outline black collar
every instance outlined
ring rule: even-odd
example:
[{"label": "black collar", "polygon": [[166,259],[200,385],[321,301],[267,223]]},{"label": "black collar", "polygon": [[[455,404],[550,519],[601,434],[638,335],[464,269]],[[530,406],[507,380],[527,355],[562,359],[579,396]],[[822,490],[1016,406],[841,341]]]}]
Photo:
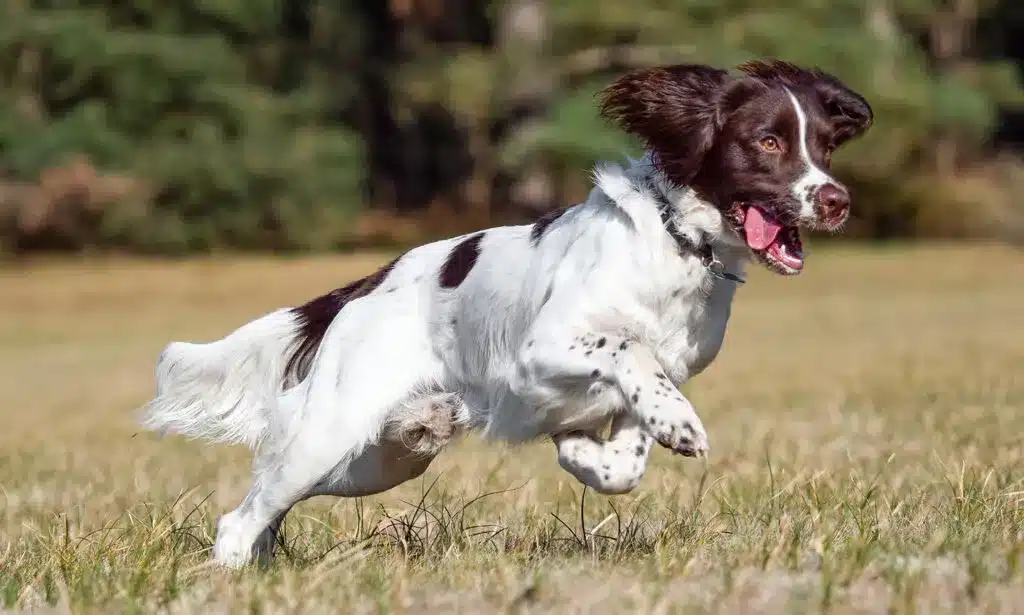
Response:
[{"label": "black collar", "polygon": [[652,192],[659,201],[659,213],[665,229],[675,242],[681,255],[686,254],[691,254],[698,257],[701,262],[711,275],[719,279],[731,281],[740,284],[745,283],[745,279],[735,274],[726,271],[723,263],[716,257],[710,244],[706,240],[696,243],[680,231],[672,215],[672,205],[657,187],[651,186]]}]

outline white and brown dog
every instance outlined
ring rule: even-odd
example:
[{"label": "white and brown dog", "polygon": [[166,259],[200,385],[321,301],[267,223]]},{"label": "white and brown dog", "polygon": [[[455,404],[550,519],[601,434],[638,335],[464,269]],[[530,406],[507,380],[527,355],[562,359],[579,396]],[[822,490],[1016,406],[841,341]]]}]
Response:
[{"label": "white and brown dog", "polygon": [[[702,456],[709,448],[709,438],[692,405],[680,394],[679,386],[706,368],[719,352],[744,263],[752,259],[781,274],[796,274],[805,264],[798,228],[836,230],[848,219],[849,192],[827,172],[832,150],[869,128],[873,111],[862,97],[826,73],[775,61],[744,64],[736,73],[698,65],[658,67],[628,73],[603,91],[601,113],[647,143],[647,156],[625,168],[608,166],[595,171],[595,187],[585,202],[548,215],[532,224],[488,229],[414,248],[372,275],[297,307],[274,311],[209,344],[171,343],[161,354],[157,369],[157,394],[144,411],[148,429],[250,446],[255,452],[253,487],[237,509],[220,518],[213,559],[230,567],[271,556],[278,527],[292,505],[313,495],[360,496],[382,492],[420,475],[456,433],[471,430],[512,443],[550,436],[562,467],[587,486],[607,495],[635,489],[644,473],[652,441],[686,456]],[[597,435],[611,421],[608,441]]]}]

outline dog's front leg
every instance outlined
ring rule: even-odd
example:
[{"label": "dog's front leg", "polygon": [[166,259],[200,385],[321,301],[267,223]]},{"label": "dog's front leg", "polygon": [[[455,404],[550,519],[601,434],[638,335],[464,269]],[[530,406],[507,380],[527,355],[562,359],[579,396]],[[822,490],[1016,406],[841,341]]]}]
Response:
[{"label": "dog's front leg", "polygon": [[645,471],[652,441],[633,414],[621,414],[614,416],[609,441],[601,441],[595,434],[578,431],[555,435],[553,440],[557,446],[559,465],[582,483],[605,495],[621,494],[633,490],[639,483]]},{"label": "dog's front leg", "polygon": [[621,393],[627,410],[645,430],[661,445],[685,456],[702,456],[709,448],[709,442],[703,426],[692,405],[670,382],[651,350],[643,345],[616,336],[593,334],[587,334],[567,339],[540,335],[531,337],[519,355],[517,376],[512,389],[526,401],[540,409],[560,406],[564,399],[588,390],[595,385],[615,385]]}]

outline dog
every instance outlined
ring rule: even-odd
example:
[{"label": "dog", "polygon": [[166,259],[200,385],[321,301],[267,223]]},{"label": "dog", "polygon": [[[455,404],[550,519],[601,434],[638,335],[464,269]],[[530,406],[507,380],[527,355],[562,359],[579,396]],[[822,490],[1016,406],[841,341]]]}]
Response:
[{"label": "dog", "polygon": [[253,487],[237,508],[219,518],[212,559],[227,568],[270,560],[280,522],[295,503],[316,495],[355,497],[383,492],[420,475],[455,435],[470,432],[514,444],[549,436],[561,467],[583,484],[603,494],[626,494],[640,483],[653,442],[689,458],[707,454],[711,442],[692,404],[680,392],[680,385],[702,372],[720,353],[734,295],[750,261],[783,275],[799,274],[805,263],[800,228],[837,232],[850,215],[850,192],[828,172],[832,151],[868,130],[874,118],[868,101],[831,74],[777,60],[748,62],[733,70],[687,64],[638,69],[620,76],[600,93],[600,115],[644,142],[645,156],[624,166],[603,163],[594,170],[592,191],[584,202],[548,214],[531,224],[492,228],[416,247],[369,276],[301,305],[272,312],[209,344],[171,342],[158,357],[156,395],[143,409],[142,425],[149,430],[248,446],[254,450]]}]

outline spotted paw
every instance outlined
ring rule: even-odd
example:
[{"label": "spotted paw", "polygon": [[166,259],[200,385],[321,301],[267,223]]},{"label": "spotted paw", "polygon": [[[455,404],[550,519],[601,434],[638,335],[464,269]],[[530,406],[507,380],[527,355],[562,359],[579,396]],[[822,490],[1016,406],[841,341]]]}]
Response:
[{"label": "spotted paw", "polygon": [[659,444],[675,453],[688,457],[704,457],[710,449],[709,439],[699,419],[695,416],[690,419],[650,424],[652,435]]}]

